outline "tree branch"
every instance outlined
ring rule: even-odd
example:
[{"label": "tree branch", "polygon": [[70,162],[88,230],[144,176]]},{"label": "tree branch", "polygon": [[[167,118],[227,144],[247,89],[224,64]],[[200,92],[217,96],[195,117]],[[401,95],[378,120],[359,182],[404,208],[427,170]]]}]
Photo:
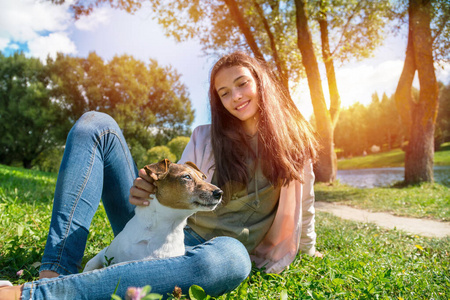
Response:
[{"label": "tree branch", "polygon": [[239,9],[238,5],[235,0],[224,0],[225,4],[228,6],[230,13],[232,17],[239,27],[245,38],[249,46],[256,58],[260,59],[265,61],[264,57],[259,48],[251,31]]}]

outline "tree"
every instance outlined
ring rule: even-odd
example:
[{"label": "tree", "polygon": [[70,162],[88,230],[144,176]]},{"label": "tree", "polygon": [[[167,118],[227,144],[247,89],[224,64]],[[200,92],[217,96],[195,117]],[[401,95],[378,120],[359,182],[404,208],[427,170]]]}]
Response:
[{"label": "tree", "polygon": [[394,148],[401,147],[403,142],[405,133],[397,110],[395,104],[394,96],[389,97],[384,93],[381,100],[375,92],[372,96],[372,102],[367,106],[357,103],[341,111],[341,115],[335,129],[335,139],[336,147],[342,151],[344,156],[358,156],[369,152],[372,145],[377,145],[383,150],[390,150]]},{"label": "tree", "polygon": [[363,155],[364,151],[367,151],[370,146],[369,138],[367,134],[369,123],[366,122],[367,116],[367,108],[359,103],[355,103],[350,107],[341,111],[340,117],[335,130],[335,139],[336,147],[343,151],[343,155],[347,157]]},{"label": "tree", "polygon": [[314,172],[318,181],[327,182],[331,182],[335,180],[337,168],[337,162],[334,154],[333,121],[327,108],[323,92],[318,63],[315,55],[312,38],[309,28],[305,2],[301,0],[295,0],[296,10],[296,18],[297,26],[298,46],[302,55],[302,62],[306,72],[308,81],[309,88],[315,116],[317,131],[319,135],[322,148],[320,152],[318,161],[314,168]]},{"label": "tree", "polygon": [[372,96],[372,100],[371,102],[366,110],[366,117],[363,121],[367,123],[367,131],[366,133],[369,144],[369,147],[375,145],[381,148],[384,142],[384,125],[385,124],[381,123],[382,117],[382,111],[381,102],[377,93],[373,93]]},{"label": "tree", "polygon": [[47,87],[50,83],[48,70],[37,58],[26,58],[23,53],[16,53],[11,56],[7,57],[0,53],[0,151],[0,163],[9,164],[15,161],[21,161],[24,168],[31,168],[33,160],[42,152],[58,145],[57,136],[61,134],[62,126],[59,126],[65,118],[58,109],[58,105],[51,97]]},{"label": "tree", "polygon": [[[434,135],[436,118],[438,110],[438,87],[434,70],[433,41],[438,41],[437,36],[442,32],[448,32],[448,18],[442,23],[436,22],[441,25],[435,30],[431,27],[435,9],[443,4],[444,10],[443,16],[448,17],[450,12],[450,4],[446,1],[412,0],[408,0],[409,27],[405,61],[395,95],[396,102],[402,118],[410,129],[410,135],[405,157],[405,183],[410,184],[422,182],[433,182]],[[420,89],[419,99],[415,101],[412,94],[412,84],[416,71],[419,77]]]},{"label": "tree", "polygon": [[146,151],[153,146],[165,144],[176,136],[191,134],[189,127],[193,120],[194,114],[186,87],[180,81],[180,76],[170,67],[161,67],[153,60],[146,64],[126,55],[114,57],[110,62],[106,63],[93,52],[86,58],[71,57],[60,54],[54,59],[48,58],[45,66],[36,58],[26,58],[23,53],[16,53],[8,58],[0,53],[0,163],[10,164],[14,162],[21,161],[25,168],[30,168],[35,161],[48,170],[52,168],[46,160],[46,155],[53,155],[64,145],[67,134],[74,123],[83,113],[92,110],[106,112],[115,118],[122,129],[133,156],[138,164],[144,164]]},{"label": "tree", "polygon": [[189,127],[194,118],[194,114],[186,87],[181,83],[179,74],[170,67],[162,67],[154,60],[150,60],[147,64],[128,55],[116,56],[106,64],[101,57],[94,53],[90,53],[87,58],[76,58],[59,54],[54,61],[49,59],[48,63],[53,75],[53,90],[54,96],[70,117],[72,124],[86,111],[94,110],[108,113],[115,118],[121,128],[135,158],[137,163],[145,163],[141,153],[154,146],[165,144],[176,136],[190,134]]},{"label": "tree", "polygon": [[381,114],[380,118],[379,123],[383,129],[383,141],[387,146],[387,150],[389,151],[398,146],[401,147],[403,146],[403,142],[405,138],[405,133],[402,126],[400,117],[397,108],[395,104],[395,98],[393,94],[390,98],[384,93],[380,104],[381,110]]},{"label": "tree", "polygon": [[[231,0],[189,1],[167,0],[165,1],[151,1],[155,16],[168,34],[179,40],[195,37],[200,40],[206,54],[219,54],[232,50],[244,48],[253,53],[255,57],[268,62],[274,66],[275,74],[287,91],[292,83],[296,84],[303,73],[302,64],[306,69],[318,132],[322,141],[322,151],[315,169],[317,181],[334,181],[336,170],[333,147],[333,130],[339,115],[340,101],[334,70],[333,60],[339,58],[343,61],[351,57],[365,57],[378,44],[382,32],[380,28],[384,25],[383,16],[390,1],[310,1],[307,8],[305,1],[267,1],[257,0],[247,1]],[[318,18],[320,26],[323,56],[326,66],[331,102],[329,111],[324,97],[312,38],[304,40],[310,34],[309,23]],[[74,8],[77,15],[90,13],[95,7],[105,3],[133,12],[141,7],[140,2],[135,0],[117,1],[98,0],[89,5],[80,1],[75,3]],[[308,11],[313,12],[318,3],[321,9],[318,17],[311,20],[308,16]],[[329,36],[339,37],[335,44],[335,49],[331,50]],[[341,21],[328,21],[337,18]],[[292,20],[297,19],[297,23]]]}]

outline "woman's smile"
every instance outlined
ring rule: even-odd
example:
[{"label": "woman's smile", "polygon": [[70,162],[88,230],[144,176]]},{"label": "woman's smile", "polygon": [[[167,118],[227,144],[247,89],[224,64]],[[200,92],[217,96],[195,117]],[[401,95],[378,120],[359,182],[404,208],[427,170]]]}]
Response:
[{"label": "woman's smile", "polygon": [[246,107],[247,107],[250,102],[250,101],[251,100],[247,101],[236,107],[236,110],[241,110]]}]

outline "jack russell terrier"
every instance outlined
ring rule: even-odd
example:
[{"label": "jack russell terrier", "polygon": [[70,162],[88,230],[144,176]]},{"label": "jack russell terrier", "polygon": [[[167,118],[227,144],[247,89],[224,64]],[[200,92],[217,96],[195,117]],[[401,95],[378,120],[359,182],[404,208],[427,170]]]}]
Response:
[{"label": "jack russell terrier", "polygon": [[206,175],[202,173],[194,163],[188,162],[182,165],[173,163],[166,159],[157,163],[145,166],[146,173],[153,179],[156,187],[156,195],[150,195],[150,206],[136,206],[135,211],[135,216],[128,222],[124,228],[114,239],[112,243],[87,262],[83,272],[101,268],[109,264],[135,260],[165,258],[184,255],[185,251],[184,238],[184,228],[187,222],[187,218],[197,211],[209,211],[215,209],[221,200],[223,192],[216,186],[205,181]]}]

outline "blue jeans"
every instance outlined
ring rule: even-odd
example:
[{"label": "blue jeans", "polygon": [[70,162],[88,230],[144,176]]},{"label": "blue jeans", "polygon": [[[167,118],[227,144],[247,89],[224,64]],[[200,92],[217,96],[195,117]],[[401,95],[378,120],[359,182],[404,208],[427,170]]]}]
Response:
[{"label": "blue jeans", "polygon": [[109,299],[118,285],[117,294],[123,298],[128,286],[139,287],[150,285],[153,292],[166,296],[178,285],[185,294],[192,284],[200,285],[209,295],[216,296],[233,290],[247,277],[251,269],[251,262],[245,247],[238,241],[229,237],[217,237],[207,242],[189,228],[185,229],[186,254],[182,256],[166,259],[120,263],[103,269],[78,274],[85,247],[90,225],[101,199],[115,235],[119,233],[134,214],[134,206],[128,202],[129,190],[138,172],[121,131],[116,122],[108,115],[96,112],[88,112],[80,118],[69,133],[63,158],[57,180],[50,228],[40,271],[51,270],[61,274],[58,278],[38,280],[24,285],[22,299]]}]

